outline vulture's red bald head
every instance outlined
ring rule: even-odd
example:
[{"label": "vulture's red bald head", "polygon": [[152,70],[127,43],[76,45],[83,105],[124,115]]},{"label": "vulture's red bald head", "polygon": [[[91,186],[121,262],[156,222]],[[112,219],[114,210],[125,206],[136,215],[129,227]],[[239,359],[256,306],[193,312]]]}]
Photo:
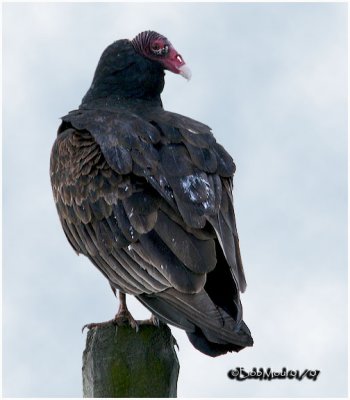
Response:
[{"label": "vulture's red bald head", "polygon": [[158,62],[163,65],[164,69],[168,70],[177,74],[179,74],[189,80],[191,77],[191,72],[185,63],[182,57],[175,49],[167,38],[160,34],[153,31],[144,31],[136,36],[132,41],[133,46],[137,52],[147,58]]}]

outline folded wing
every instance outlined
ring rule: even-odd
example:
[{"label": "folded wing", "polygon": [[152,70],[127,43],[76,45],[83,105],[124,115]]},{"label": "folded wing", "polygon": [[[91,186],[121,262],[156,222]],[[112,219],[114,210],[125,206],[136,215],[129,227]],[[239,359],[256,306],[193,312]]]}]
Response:
[{"label": "folded wing", "polygon": [[108,279],[113,287],[134,295],[163,320],[186,330],[192,343],[206,354],[216,355],[238,350],[253,343],[249,331],[242,320],[242,311],[238,291],[244,291],[246,285],[239,250],[232,195],[232,178],[235,168],[232,159],[215,140],[208,127],[188,118],[164,111],[140,116],[124,112],[93,110],[78,110],[64,117],[51,155],[51,177],[55,200],[66,236],[76,252],[86,255]]}]

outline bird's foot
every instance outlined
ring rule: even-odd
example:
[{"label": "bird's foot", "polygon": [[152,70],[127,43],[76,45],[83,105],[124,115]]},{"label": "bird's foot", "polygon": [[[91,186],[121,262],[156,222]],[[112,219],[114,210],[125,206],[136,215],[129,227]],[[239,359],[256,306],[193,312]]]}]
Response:
[{"label": "bird's foot", "polygon": [[[126,296],[124,292],[119,291],[119,298],[120,302],[118,311],[114,318],[114,319],[105,322],[97,323],[93,323],[87,324],[83,326],[82,331],[86,328],[91,329],[97,327],[104,327],[112,325],[116,326],[129,325],[138,332],[139,328],[139,324],[133,317],[127,307],[126,302]],[[113,291],[115,292],[115,289],[111,286]]]},{"label": "bird's foot", "polygon": [[116,326],[129,325],[138,332],[139,328],[139,323],[135,320],[131,314],[128,309],[122,309],[116,314],[114,318],[108,321],[97,323],[91,323],[87,324],[82,327],[82,332],[83,332],[85,328],[90,329],[103,327],[107,327],[112,325]]},{"label": "bird's foot", "polygon": [[135,329],[137,333],[139,329],[139,323],[133,317],[127,308],[123,308],[119,310],[114,319],[115,323],[119,326],[128,324],[134,329]]},{"label": "bird's foot", "polygon": [[161,322],[160,321],[157,317],[152,314],[150,318],[145,320],[139,320],[137,321],[139,325],[152,325],[158,327],[159,327]]}]

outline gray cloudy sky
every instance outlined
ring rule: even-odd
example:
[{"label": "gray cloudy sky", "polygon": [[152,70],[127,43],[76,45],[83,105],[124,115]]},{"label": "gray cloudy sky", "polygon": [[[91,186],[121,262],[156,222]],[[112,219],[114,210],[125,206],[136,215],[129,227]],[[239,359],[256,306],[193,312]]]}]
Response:
[{"label": "gray cloudy sky", "polygon": [[[214,359],[205,356],[193,348],[182,331],[171,328],[181,348],[178,354],[181,365],[177,395],[185,397],[345,396],[347,392],[347,32],[347,4],[179,4],[126,4],[122,3],[54,4],[8,4],[3,5],[3,385],[6,397],[81,397],[81,358],[86,338],[79,330],[84,323],[111,319],[118,306],[106,281],[85,258],[76,256],[66,241],[56,214],[49,179],[49,158],[60,116],[77,107],[89,86],[100,54],[114,40],[133,37],[142,30],[151,29],[166,35],[191,67],[194,76],[189,84],[179,76],[167,73],[163,102],[166,109],[187,115],[211,126],[216,137],[234,157],[237,167],[234,192],[236,213],[248,286],[242,298],[245,319],[255,339],[254,348]],[[261,367],[322,370],[317,381],[234,382],[227,378],[228,370],[239,366],[244,368]],[[131,299],[131,307],[138,318],[149,316],[148,312]]]}]

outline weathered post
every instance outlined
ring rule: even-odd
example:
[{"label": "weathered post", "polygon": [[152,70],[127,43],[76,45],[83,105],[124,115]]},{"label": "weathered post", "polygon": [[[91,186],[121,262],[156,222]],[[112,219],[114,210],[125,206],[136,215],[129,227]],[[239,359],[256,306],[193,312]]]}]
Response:
[{"label": "weathered post", "polygon": [[161,323],[159,327],[151,325],[140,325],[138,332],[128,325],[117,326],[112,324],[107,326],[94,327],[88,331],[85,350],[83,354],[83,397],[108,397],[117,398],[122,397],[126,398],[133,397],[177,397],[177,382],[179,370],[179,362],[174,347],[176,343],[168,326]]}]

